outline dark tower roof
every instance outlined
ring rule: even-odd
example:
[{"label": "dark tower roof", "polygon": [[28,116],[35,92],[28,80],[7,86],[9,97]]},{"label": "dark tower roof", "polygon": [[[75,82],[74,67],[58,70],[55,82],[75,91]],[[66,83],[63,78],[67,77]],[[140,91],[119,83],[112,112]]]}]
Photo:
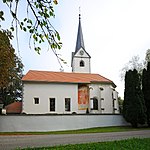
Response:
[{"label": "dark tower roof", "polygon": [[76,44],[75,52],[72,52],[72,56],[71,65],[72,68],[73,58],[78,51],[82,48],[88,56],[90,58],[92,57],[86,52],[84,44],[83,36],[81,24],[81,16],[79,13],[79,21],[78,30]]},{"label": "dark tower roof", "polygon": [[75,53],[81,48],[83,48],[85,50],[84,42],[83,37],[82,29],[81,24],[81,16],[79,13],[79,23],[78,28],[77,39],[76,44]]}]

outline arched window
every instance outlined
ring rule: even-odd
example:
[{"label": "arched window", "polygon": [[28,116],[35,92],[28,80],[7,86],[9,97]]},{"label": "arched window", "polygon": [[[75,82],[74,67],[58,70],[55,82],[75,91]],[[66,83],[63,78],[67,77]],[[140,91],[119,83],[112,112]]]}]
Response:
[{"label": "arched window", "polygon": [[98,99],[94,97],[93,100],[93,110],[98,110]]},{"label": "arched window", "polygon": [[83,60],[81,60],[80,63],[80,67],[84,67],[84,65],[85,65]]}]

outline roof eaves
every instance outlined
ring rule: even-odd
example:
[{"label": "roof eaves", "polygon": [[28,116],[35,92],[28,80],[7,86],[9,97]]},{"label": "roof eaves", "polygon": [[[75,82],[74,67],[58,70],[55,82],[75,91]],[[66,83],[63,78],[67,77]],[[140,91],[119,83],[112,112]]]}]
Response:
[{"label": "roof eaves", "polygon": [[21,80],[25,83],[26,82],[27,83],[28,82],[32,83],[30,82],[35,83],[65,83],[74,84],[83,83],[88,84],[92,82],[84,81],[77,81],[73,82],[69,81],[46,81],[42,80],[44,81],[31,80]]}]

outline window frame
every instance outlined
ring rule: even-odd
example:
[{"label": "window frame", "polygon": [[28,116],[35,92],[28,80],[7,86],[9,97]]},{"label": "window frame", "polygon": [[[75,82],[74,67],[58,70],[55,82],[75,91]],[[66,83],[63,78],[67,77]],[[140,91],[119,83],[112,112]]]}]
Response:
[{"label": "window frame", "polygon": [[98,110],[98,100],[95,96],[93,99],[93,110]]},{"label": "window frame", "polygon": [[[65,98],[65,110],[66,112],[70,112],[71,110],[71,98]],[[67,103],[67,101],[68,101],[68,102]]]},{"label": "window frame", "polygon": [[85,62],[82,60],[80,60],[80,67],[85,67]]},{"label": "window frame", "polygon": [[40,101],[39,97],[34,97],[34,104],[37,105],[41,102]]},{"label": "window frame", "polygon": [[[56,99],[54,98],[49,98],[49,105],[50,103],[49,108],[50,112],[55,112],[56,110]],[[55,106],[52,106],[53,105]]]},{"label": "window frame", "polygon": [[98,106],[98,102],[99,104],[98,99],[97,97],[94,97],[90,99],[92,102],[92,106],[94,107],[90,110],[98,110],[99,109]]}]

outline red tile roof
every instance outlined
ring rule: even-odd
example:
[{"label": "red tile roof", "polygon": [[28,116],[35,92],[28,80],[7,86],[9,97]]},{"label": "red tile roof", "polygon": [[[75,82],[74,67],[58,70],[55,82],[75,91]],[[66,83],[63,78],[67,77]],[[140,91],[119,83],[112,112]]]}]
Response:
[{"label": "red tile roof", "polygon": [[10,104],[6,106],[5,105],[6,113],[10,113],[8,114],[12,113],[16,114],[17,112],[17,114],[22,112],[22,102],[14,102]]},{"label": "red tile roof", "polygon": [[46,82],[61,83],[108,83],[114,85],[112,86],[116,86],[112,81],[98,74],[84,73],[75,73],[59,72],[42,71],[40,71],[30,70],[22,79],[22,81],[42,82]]}]

